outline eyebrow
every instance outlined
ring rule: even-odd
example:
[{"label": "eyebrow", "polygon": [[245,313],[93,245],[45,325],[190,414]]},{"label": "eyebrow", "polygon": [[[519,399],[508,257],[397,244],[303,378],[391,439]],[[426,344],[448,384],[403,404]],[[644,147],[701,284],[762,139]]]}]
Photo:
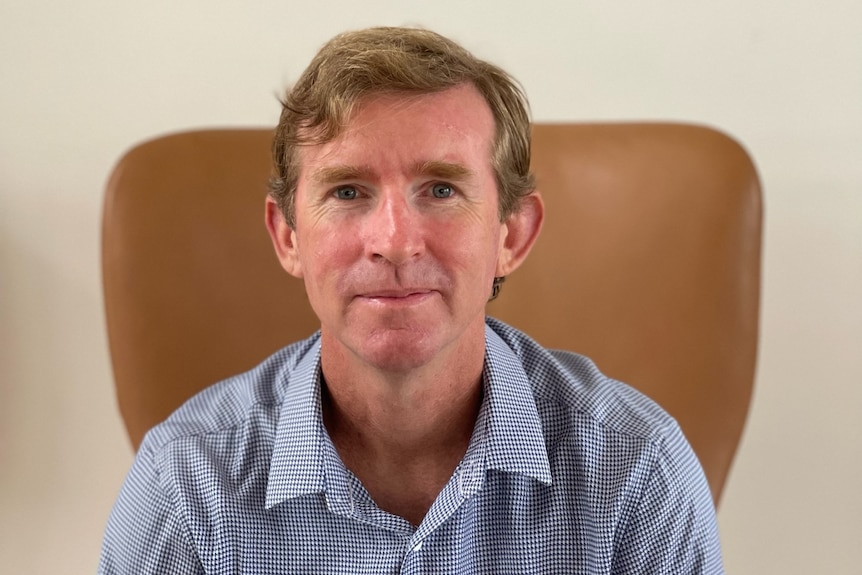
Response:
[{"label": "eyebrow", "polygon": [[[347,165],[338,165],[318,168],[309,178],[318,185],[329,185],[340,182],[355,180],[374,180],[372,171],[366,167]],[[417,175],[447,180],[462,181],[470,178],[474,175],[472,171],[461,164],[442,161],[433,160],[418,163],[413,166],[412,172]]]},{"label": "eyebrow", "polygon": [[368,170],[356,166],[344,165],[323,167],[315,171],[311,176],[311,180],[318,184],[325,185],[350,180],[356,180],[367,179],[370,174]]},{"label": "eyebrow", "polygon": [[469,179],[474,175],[472,171],[463,165],[455,163],[440,161],[426,161],[415,166],[415,174],[448,180],[456,180],[454,181]]}]

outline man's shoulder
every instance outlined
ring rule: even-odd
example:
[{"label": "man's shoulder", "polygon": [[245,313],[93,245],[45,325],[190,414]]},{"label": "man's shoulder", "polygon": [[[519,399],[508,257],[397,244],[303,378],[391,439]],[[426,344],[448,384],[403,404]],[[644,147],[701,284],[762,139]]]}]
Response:
[{"label": "man's shoulder", "polygon": [[596,506],[616,501],[627,515],[633,512],[634,502],[649,489],[653,480],[659,481],[661,487],[653,486],[656,500],[672,501],[687,507],[694,500],[698,506],[709,499],[709,491],[699,463],[677,422],[655,402],[631,386],[604,375],[590,359],[572,352],[546,349],[524,334],[502,323],[490,320],[489,325],[518,359],[529,382],[542,428],[551,473],[560,489],[566,490],[575,484],[596,498]]},{"label": "man's shoulder", "polygon": [[518,357],[530,382],[539,412],[546,426],[562,427],[569,431],[572,425],[598,433],[619,434],[650,443],[663,441],[669,434],[674,436],[680,432],[675,420],[650,398],[630,385],[606,376],[589,358],[571,351],[546,349],[526,334],[500,321],[489,317],[488,325]]},{"label": "man's shoulder", "polygon": [[184,442],[211,439],[254,425],[274,428],[280,407],[294,371],[301,360],[316,349],[320,337],[316,334],[306,339],[289,345],[277,351],[252,369],[211,385],[194,395],[170,415],[167,419],[150,430],[145,437],[141,448],[155,453],[171,445]]}]

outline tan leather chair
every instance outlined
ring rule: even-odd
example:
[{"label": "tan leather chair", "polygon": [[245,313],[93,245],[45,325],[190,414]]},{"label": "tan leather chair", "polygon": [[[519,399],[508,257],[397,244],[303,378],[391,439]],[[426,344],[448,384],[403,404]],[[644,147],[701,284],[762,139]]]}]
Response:
[{"label": "tan leather chair", "polygon": [[[730,138],[708,128],[668,124],[535,125],[532,163],[548,210],[544,230],[527,263],[507,280],[499,299],[489,304],[488,312],[526,331],[547,347],[570,349],[592,357],[604,372],[640,388],[676,417],[700,459],[717,503],[741,435],[752,391],[758,332],[761,225],[761,195],[756,173],[746,152]],[[120,408],[135,448],[147,430],[206,385],[252,367],[281,346],[309,335],[319,326],[306,301],[303,285],[280,269],[263,224],[263,208],[269,174],[271,130],[201,130],[158,138],[135,147],[120,160],[108,183],[103,222],[103,270],[108,334]]]}]

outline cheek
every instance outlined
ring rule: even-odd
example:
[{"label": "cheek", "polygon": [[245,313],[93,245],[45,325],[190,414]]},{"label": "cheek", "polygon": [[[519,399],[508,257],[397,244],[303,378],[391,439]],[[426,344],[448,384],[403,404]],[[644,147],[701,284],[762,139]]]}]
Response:
[{"label": "cheek", "polygon": [[300,237],[300,257],[307,289],[311,299],[317,293],[326,289],[337,280],[341,273],[355,257],[350,254],[356,250],[356,240],[342,233],[337,233],[333,230],[313,229]]},{"label": "cheek", "polygon": [[501,241],[499,227],[487,223],[483,225],[479,224],[475,227],[454,226],[443,236],[451,254],[463,271],[477,280],[493,277],[500,249]]}]

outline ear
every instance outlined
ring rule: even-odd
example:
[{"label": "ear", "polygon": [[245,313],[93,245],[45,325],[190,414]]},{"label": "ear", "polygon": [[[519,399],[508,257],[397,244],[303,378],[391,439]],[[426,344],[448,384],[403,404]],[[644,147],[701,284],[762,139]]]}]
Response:
[{"label": "ear", "polygon": [[291,275],[298,278],[302,278],[302,271],[295,231],[288,226],[283,214],[275,201],[267,195],[265,209],[265,223],[273,244],[277,256],[283,268]]},{"label": "ear", "polygon": [[499,277],[508,275],[520,266],[531,250],[540,232],[544,217],[544,206],[541,196],[538,192],[534,191],[520,200],[519,208],[509,216],[503,223],[503,233],[501,239],[502,244],[495,273]]}]

